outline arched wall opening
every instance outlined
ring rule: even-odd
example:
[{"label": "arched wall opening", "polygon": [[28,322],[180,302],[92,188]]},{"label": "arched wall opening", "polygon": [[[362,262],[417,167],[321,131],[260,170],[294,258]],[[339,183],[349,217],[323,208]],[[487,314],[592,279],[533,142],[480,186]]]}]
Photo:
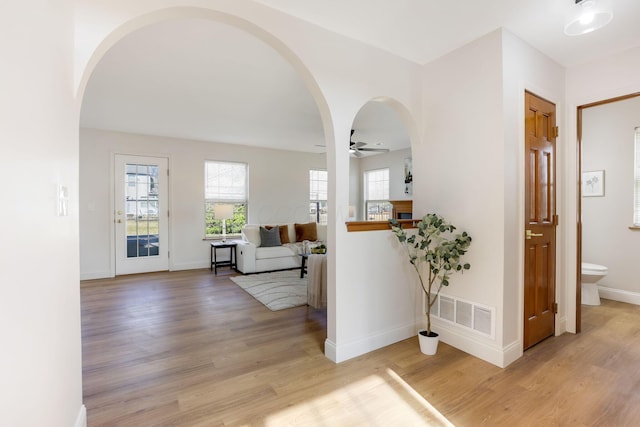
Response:
[{"label": "arched wall opening", "polygon": [[[307,89],[314,100],[321,118],[327,152],[327,168],[329,172],[329,180],[335,179],[335,165],[331,163],[335,156],[333,154],[334,146],[332,118],[325,98],[311,71],[307,68],[300,58],[280,40],[264,29],[246,20],[236,16],[212,10],[199,8],[171,8],[157,11],[139,16],[128,21],[106,36],[98,45],[79,74],[77,90],[77,97],[80,106],[86,93],[88,83],[99,62],[111,48],[124,38],[135,31],[151,25],[167,21],[187,19],[204,19],[226,24],[246,32],[267,44],[282,56],[291,66],[305,83]],[[334,329],[335,320],[330,316],[336,311],[328,308],[327,313],[328,334]],[[335,195],[329,193],[330,203],[335,205]],[[328,233],[327,238],[330,246],[335,237]],[[335,216],[329,211],[329,222],[335,221]],[[328,280],[329,286],[335,283],[335,279]]]},{"label": "arched wall opening", "polygon": [[[336,316],[336,323],[340,325],[337,342],[326,342],[327,355],[339,362],[350,359],[374,350],[414,336],[424,319],[422,312],[422,296],[417,279],[389,229],[389,221],[350,221],[347,213],[349,193],[346,187],[341,194],[346,222],[345,229],[338,225],[345,233],[340,235],[340,254],[336,260],[337,277],[340,281],[336,286],[336,301],[351,301],[348,309],[339,310]],[[411,112],[401,101],[386,95],[367,99],[354,111],[352,124],[361,108],[369,102],[383,103],[388,113],[393,115],[408,136],[412,151],[420,142],[419,130]],[[345,157],[348,165],[348,132],[344,139],[337,143],[337,152]],[[417,181],[413,196],[421,197],[419,185]]]},{"label": "arched wall opening", "polygon": [[[402,219],[409,219],[412,212],[413,186],[413,169],[412,146],[418,142],[418,129],[410,112],[401,102],[391,97],[379,96],[371,99],[362,105],[354,117],[350,142],[350,173],[349,214],[346,219],[350,222],[368,222],[383,221],[379,229],[386,229],[386,222],[390,217],[393,208],[390,204],[378,214],[368,212],[365,206],[366,200],[362,171],[381,167],[389,170],[389,192],[388,199],[400,202],[402,206]],[[358,228],[354,223],[348,226]],[[371,223],[364,227],[372,227]]]}]

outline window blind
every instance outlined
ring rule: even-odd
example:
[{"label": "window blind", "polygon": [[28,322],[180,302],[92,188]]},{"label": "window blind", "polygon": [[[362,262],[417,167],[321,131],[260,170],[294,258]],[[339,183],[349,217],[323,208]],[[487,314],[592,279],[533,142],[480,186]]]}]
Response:
[{"label": "window blind", "polygon": [[389,169],[378,169],[378,170],[365,171],[365,191],[366,193],[365,200],[389,200]]},{"label": "window blind", "polygon": [[233,203],[246,202],[247,198],[247,165],[243,163],[236,163],[207,161],[205,164],[205,199],[209,201],[214,201],[220,203]]}]

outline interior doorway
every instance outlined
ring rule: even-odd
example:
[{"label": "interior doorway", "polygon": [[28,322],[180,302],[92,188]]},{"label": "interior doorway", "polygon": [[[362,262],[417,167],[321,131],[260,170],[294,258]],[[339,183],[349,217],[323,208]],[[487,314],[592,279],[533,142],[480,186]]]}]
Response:
[{"label": "interior doorway", "polygon": [[[592,244],[603,231],[593,230],[593,225],[585,231],[585,220],[589,224],[589,218],[595,214],[598,223],[602,223],[600,218],[605,217],[612,223],[631,224],[631,212],[620,208],[628,204],[629,192],[623,191],[625,197],[620,197],[619,190],[632,183],[629,166],[621,166],[620,161],[626,163],[626,159],[633,155],[629,150],[632,144],[625,142],[622,150],[611,143],[620,140],[629,141],[627,133],[633,131],[632,127],[638,124],[632,113],[628,119],[629,112],[638,110],[631,105],[625,111],[613,113],[614,121],[602,115],[604,111],[622,107],[622,105],[635,102],[634,98],[640,97],[640,92],[625,95],[577,106],[577,172],[578,188],[576,205],[578,222],[577,226],[576,305],[576,332],[582,332],[582,261],[603,264],[610,268],[614,265],[614,270],[624,277],[624,270],[615,267],[616,263],[625,264],[624,256],[616,256],[616,252],[631,253],[636,251],[625,249],[626,245],[610,243],[612,241],[619,242],[621,237],[620,233],[628,233],[627,227],[617,227],[615,232],[606,231],[606,237],[609,242],[604,252],[599,252],[593,249],[601,246]],[[583,188],[587,181],[583,182],[583,173],[602,171],[602,197],[598,194],[584,194]],[[587,159],[585,164],[585,142],[597,140],[596,146],[603,144],[602,135],[593,134],[594,129],[604,133],[605,138],[613,141],[602,145],[604,153],[593,153],[592,143],[592,160]],[[611,214],[600,211],[605,201],[611,199],[608,205],[614,205],[615,219]],[[609,153],[619,153],[625,159],[613,163],[614,158],[609,159]],[[586,250],[584,244],[585,232],[592,243]],[[585,219],[585,201],[593,211],[588,212]],[[602,125],[596,125],[595,121],[606,123],[606,127]],[[594,155],[598,158],[598,162],[593,162]],[[605,190],[605,180],[609,190]],[[610,250],[612,246],[619,249]],[[634,263],[626,261],[629,266]],[[616,217],[622,215],[621,219]]]}]

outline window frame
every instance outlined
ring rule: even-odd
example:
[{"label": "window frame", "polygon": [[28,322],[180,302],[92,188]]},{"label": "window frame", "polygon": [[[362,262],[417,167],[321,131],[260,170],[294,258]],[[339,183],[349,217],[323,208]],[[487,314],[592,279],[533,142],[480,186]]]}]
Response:
[{"label": "window frame", "polygon": [[[205,160],[204,165],[204,228],[205,240],[217,240],[222,238],[222,220],[216,220],[214,212],[216,204],[230,204],[234,205],[234,219],[225,221],[227,233],[226,238],[239,238],[241,235],[241,229],[247,223],[249,204],[249,190],[248,186],[249,180],[249,165],[245,162],[240,162],[213,160]],[[208,168],[211,165],[224,165],[243,166],[244,170],[244,181],[242,194],[233,194],[232,190],[225,194],[212,194],[209,192],[214,190],[209,186],[211,181],[210,172]],[[219,229],[220,233],[208,233],[209,229]],[[231,182],[226,189],[237,187],[236,183]]]},{"label": "window frame", "polygon": [[[378,168],[364,171],[364,192],[364,205],[365,209],[364,213],[366,221],[385,221],[390,219],[392,214],[392,204],[389,202],[390,198],[390,168],[386,167],[387,168]],[[372,181],[370,178],[373,174],[384,172],[384,179]],[[370,218],[370,210],[376,205],[380,213],[374,218]],[[383,188],[381,192],[379,189],[373,190],[369,187],[373,184],[383,182]]]},{"label": "window frame", "polygon": [[[310,207],[309,218],[319,224],[327,224],[328,220],[328,215],[326,212],[328,204],[328,171],[325,169],[309,169],[309,193]],[[323,175],[325,179],[314,179],[313,174]],[[324,193],[325,199],[321,198],[323,190],[320,187],[320,183],[324,182]],[[315,209],[315,216],[312,212],[312,209]],[[314,193],[319,197],[313,198]],[[315,189],[314,187],[314,183],[318,183]],[[324,209],[325,213],[321,214]]]}]

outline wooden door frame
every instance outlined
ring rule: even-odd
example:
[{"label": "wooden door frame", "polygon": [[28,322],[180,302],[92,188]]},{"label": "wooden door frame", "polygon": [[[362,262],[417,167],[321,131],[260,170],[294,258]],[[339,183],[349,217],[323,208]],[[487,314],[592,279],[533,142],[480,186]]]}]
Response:
[{"label": "wooden door frame", "polygon": [[598,106],[634,98],[640,96],[640,92],[637,92],[629,94],[581,105],[577,107],[577,127],[576,131],[577,139],[576,143],[577,157],[577,198],[576,203],[577,215],[577,240],[576,245],[577,249],[576,282],[576,333],[581,333],[581,275],[582,253],[582,206],[581,202],[582,198],[582,184],[581,180],[582,174],[582,114],[584,109]]}]

